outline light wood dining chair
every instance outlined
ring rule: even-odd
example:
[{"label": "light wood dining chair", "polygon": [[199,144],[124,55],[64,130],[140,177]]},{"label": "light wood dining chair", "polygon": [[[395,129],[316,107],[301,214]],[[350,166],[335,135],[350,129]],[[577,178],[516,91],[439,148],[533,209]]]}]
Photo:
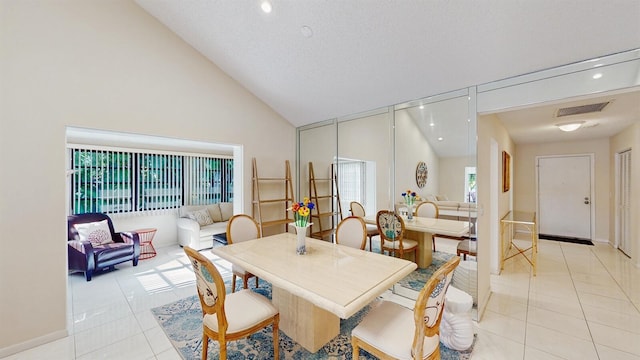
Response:
[{"label": "light wood dining chair", "polygon": [[[363,205],[356,201],[352,201],[350,204],[350,208],[352,216],[355,216],[363,218],[367,215],[363,206]],[[372,224],[365,224],[366,228],[367,236],[369,239],[369,250],[373,252],[372,243],[372,238],[379,235],[379,232],[377,226]]]},{"label": "light wood dining chair", "polygon": [[336,229],[335,240],[336,244],[344,245],[362,250],[365,250],[367,235],[365,221],[360,217],[354,216],[350,216],[340,221]]},{"label": "light wood dining chair", "polygon": [[257,332],[270,325],[273,329],[273,336],[274,358],[279,359],[279,312],[266,297],[246,289],[226,295],[225,284],[219,272],[210,260],[192,248],[185,246],[184,250],[192,264],[196,279],[196,284],[203,315],[202,359],[207,360],[209,339],[217,340],[220,348],[219,359],[225,360],[227,356],[227,342],[243,338]]},{"label": "light wood dining chair", "polygon": [[[231,217],[228,222],[226,232],[227,243],[229,244],[238,243],[243,241],[255,239],[260,237],[260,233],[259,226],[255,220],[250,216],[245,214],[238,214]],[[238,276],[243,280],[243,289],[248,289],[248,278],[255,277],[255,286],[258,287],[258,277],[257,277],[236,264],[232,264],[232,292],[235,292],[236,286],[236,280]]]},{"label": "light wood dining chair", "polygon": [[363,349],[380,359],[440,359],[440,336],[439,328],[444,307],[445,295],[453,276],[453,272],[461,260],[458,256],[454,256],[433,274],[418,295],[413,311],[392,301],[384,301],[368,313],[365,317],[352,331],[351,335],[353,351],[352,359],[359,359],[359,351]]},{"label": "light wood dining chair", "polygon": [[[437,204],[427,201],[419,204],[416,210],[416,216],[420,217],[433,218],[439,218],[439,210]],[[433,251],[436,251],[436,245],[435,240],[436,234],[432,234],[432,247]]]},{"label": "light wood dining chair", "polygon": [[376,221],[381,240],[381,252],[383,255],[385,250],[394,256],[397,256],[403,258],[405,253],[413,253],[414,257],[414,261],[416,261],[418,243],[414,240],[404,239],[405,230],[405,226],[404,222],[400,216],[391,211],[385,210],[379,210],[376,216]]}]

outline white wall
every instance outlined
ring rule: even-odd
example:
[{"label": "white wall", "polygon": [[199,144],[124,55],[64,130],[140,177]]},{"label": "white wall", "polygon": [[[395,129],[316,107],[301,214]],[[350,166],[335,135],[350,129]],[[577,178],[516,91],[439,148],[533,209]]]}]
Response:
[{"label": "white wall", "polygon": [[[412,118],[409,115],[406,110],[396,111],[395,118],[395,147],[396,151],[395,156],[395,196],[396,202],[402,201],[401,194],[409,189],[422,196],[429,194],[439,194],[439,185],[440,161],[428,142],[424,137]],[[427,165],[428,171],[428,177],[426,185],[421,189],[417,187],[415,174],[417,165],[420,161],[424,161]]]},{"label": "white wall", "polygon": [[[514,144],[503,125],[495,115],[478,116],[477,174],[478,192],[478,220],[477,225],[478,237],[478,307],[481,317],[490,294],[490,274],[499,262],[499,232],[492,237],[491,232],[492,225],[495,229],[498,224],[492,223],[492,219],[500,219],[511,210],[511,197],[514,192],[520,191],[512,181],[511,189],[507,192],[502,192],[502,184],[500,180],[496,183],[490,182],[491,154],[491,144],[493,139],[498,145],[498,156],[502,155],[502,151],[507,151],[513,159],[517,156]],[[493,214],[490,205],[491,200],[488,195],[493,191],[498,193],[498,199],[497,214]],[[500,172],[497,179],[503,179]],[[501,164],[501,159],[493,159]]]},{"label": "white wall", "polygon": [[[6,0],[0,3],[0,164],[0,231],[2,238],[0,263],[0,356],[66,335],[67,289],[65,186],[65,126],[74,126],[213,142],[240,144],[244,146],[244,209],[250,213],[251,158],[256,156],[264,176],[282,176],[284,161],[295,157],[295,128],[131,1],[123,0],[96,1],[80,0],[30,2]],[[159,227],[159,236],[170,229]]]},{"label": "white wall", "polygon": [[378,209],[388,209],[392,207],[390,197],[391,159],[391,154],[390,121],[389,114],[385,113],[374,115],[338,123],[338,153],[340,157],[370,161],[376,162],[376,183],[375,206],[371,206],[371,211],[367,211],[367,215],[374,215]]},{"label": "white wall", "polygon": [[[610,189],[610,199],[609,206],[611,210],[609,214],[609,236],[610,242],[613,246],[615,240],[615,157],[616,153],[632,148],[631,162],[632,160],[632,179],[640,179],[640,124],[635,124],[610,138],[610,167],[609,171]],[[637,268],[640,267],[640,227],[637,221],[631,221],[631,248],[630,255]],[[638,214],[640,214],[640,202],[637,195],[640,194],[640,182],[636,181],[632,181],[631,188],[631,219],[638,219]]]},{"label": "white wall", "polygon": [[439,165],[439,170],[438,177],[440,186],[439,187],[439,191],[435,194],[442,195],[446,195],[449,200],[463,202],[465,201],[465,167],[470,166],[475,166],[475,157],[473,164],[470,164],[469,157],[463,156],[465,157],[454,157],[440,158]]},{"label": "white wall", "polygon": [[536,157],[547,155],[595,154],[595,183],[593,184],[595,192],[595,229],[594,240],[603,241],[608,241],[609,233],[609,212],[610,200],[609,196],[610,182],[610,175],[609,138],[593,140],[583,141],[572,141],[552,143],[522,144],[516,146],[516,156],[512,155],[513,163],[514,185],[517,190],[514,194],[514,209],[521,211],[536,211],[537,194],[536,183]]}]

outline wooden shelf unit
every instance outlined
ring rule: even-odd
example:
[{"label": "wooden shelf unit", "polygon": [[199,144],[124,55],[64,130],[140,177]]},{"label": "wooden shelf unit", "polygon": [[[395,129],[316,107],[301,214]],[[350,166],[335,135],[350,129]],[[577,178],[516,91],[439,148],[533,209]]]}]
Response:
[{"label": "wooden shelf unit", "polygon": [[342,212],[337,182],[337,175],[335,169],[335,165],[331,165],[330,174],[330,178],[317,178],[314,172],[313,163],[309,162],[309,194],[310,200],[316,205],[311,213],[311,237],[322,239],[333,235],[338,222],[342,219]]},{"label": "wooden shelf unit", "polygon": [[[263,235],[265,228],[279,225],[284,225],[284,232],[288,232],[287,224],[294,221],[292,217],[287,209],[291,207],[295,201],[294,198],[293,187],[290,164],[288,160],[285,161],[285,176],[281,178],[265,177],[259,177],[257,167],[257,163],[255,157],[252,160],[252,216],[258,222],[260,229],[260,234]],[[265,197],[264,193],[267,188],[271,188],[281,185],[277,183],[282,183],[283,188],[281,193],[281,197]],[[265,209],[274,209],[277,208],[282,211],[281,216],[274,219],[265,215]],[[275,196],[271,192],[269,196]]]}]

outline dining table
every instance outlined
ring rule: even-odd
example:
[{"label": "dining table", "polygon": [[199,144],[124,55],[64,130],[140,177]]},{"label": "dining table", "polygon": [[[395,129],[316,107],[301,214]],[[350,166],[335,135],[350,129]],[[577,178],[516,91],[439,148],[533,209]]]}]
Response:
[{"label": "dining table", "polygon": [[[403,218],[405,225],[405,233],[404,238],[414,240],[418,242],[418,247],[416,257],[416,263],[419,268],[426,268],[431,265],[433,253],[432,250],[432,236],[435,234],[458,238],[469,236],[470,222],[454,220],[413,216],[411,220]],[[365,223],[372,224],[377,224],[377,220],[375,216],[369,216],[364,218]]]},{"label": "dining table", "polygon": [[417,268],[413,262],[307,237],[306,242],[306,254],[300,256],[296,252],[296,234],[283,233],[214,248],[211,253],[240,267],[271,284],[272,288],[272,303],[280,310],[280,329],[291,338],[309,351],[314,353],[340,333],[340,319],[347,319],[368,305],[395,284]]}]

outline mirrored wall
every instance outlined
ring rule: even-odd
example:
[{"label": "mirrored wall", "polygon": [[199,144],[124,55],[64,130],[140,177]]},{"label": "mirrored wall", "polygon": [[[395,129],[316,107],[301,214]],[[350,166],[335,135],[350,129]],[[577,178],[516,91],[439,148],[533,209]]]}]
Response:
[{"label": "mirrored wall", "polygon": [[[476,86],[454,92],[430,97],[304,127],[299,129],[298,178],[298,195],[310,195],[309,162],[314,164],[315,173],[327,177],[335,172],[340,198],[338,209],[342,218],[349,215],[348,202],[356,201],[362,202],[368,217],[383,209],[394,209],[401,200],[401,193],[409,189],[414,190],[425,199],[432,195],[440,202],[449,202],[449,209],[441,203],[441,214],[457,221],[470,221],[470,237],[477,237],[479,257],[471,258],[478,265],[477,276],[467,275],[467,286],[457,283],[479,302],[480,314],[487,303],[490,293],[490,273],[499,275],[498,232],[499,218],[515,206],[523,207],[521,198],[511,199],[521,183],[515,173],[512,190],[504,194],[500,188],[499,150],[503,142],[512,142],[509,134],[491,115],[507,109],[530,107],[536,104],[557,103],[570,99],[580,99],[597,95],[640,91],[640,48],[625,52]],[[458,240],[436,242],[436,255],[454,252]],[[416,178],[416,166],[423,163],[427,171],[424,186],[419,188]],[[412,298],[416,295],[410,287],[396,286],[395,293]],[[635,134],[627,147],[637,147],[639,137]],[[635,245],[632,258],[640,258],[640,246]],[[340,220],[337,214],[333,222],[325,222],[328,227]],[[527,194],[533,191],[525,188],[519,193]],[[478,198],[484,206],[475,207]],[[452,207],[456,202],[458,206],[455,212]],[[544,124],[534,124],[542,129]],[[476,273],[470,268],[468,274]]]},{"label": "mirrored wall", "polygon": [[[469,95],[466,90],[444,94],[311,125],[299,129],[298,180],[300,196],[333,195],[333,204],[318,197],[319,213],[327,214],[321,220],[321,226],[315,218],[311,232],[318,235],[329,227],[336,226],[340,219],[350,215],[350,202],[358,202],[365,208],[365,217],[374,219],[379,209],[397,210],[398,203],[402,202],[401,193],[409,189],[416,192],[419,202],[432,199],[443,206],[440,218],[470,223],[470,230],[464,239],[474,235],[476,187],[475,179],[476,150],[475,117],[469,114]],[[396,294],[413,299],[417,298],[418,291],[427,280],[435,266],[422,268],[393,289]],[[455,254],[461,238],[442,237],[436,240],[436,250],[431,257],[434,265],[443,263]],[[473,271],[457,278],[458,286],[475,293],[477,280],[470,275]],[[380,237],[373,237],[373,251],[380,252]],[[332,241],[332,237],[324,231],[322,239]],[[416,176],[426,169],[426,178]],[[475,263],[476,255],[467,259]],[[331,212],[335,214],[333,220],[328,217]],[[433,250],[429,242],[427,251]]]}]

